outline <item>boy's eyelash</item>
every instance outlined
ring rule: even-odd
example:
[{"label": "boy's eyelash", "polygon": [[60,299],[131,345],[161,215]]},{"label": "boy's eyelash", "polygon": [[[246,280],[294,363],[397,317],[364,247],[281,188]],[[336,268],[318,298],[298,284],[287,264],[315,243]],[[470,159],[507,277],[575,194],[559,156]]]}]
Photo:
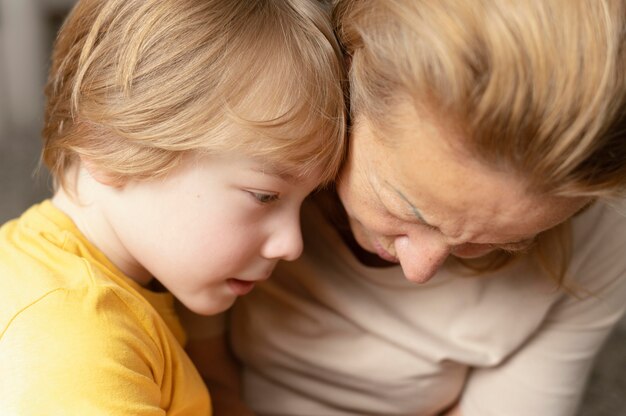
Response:
[{"label": "boy's eyelash", "polygon": [[262,204],[269,204],[278,200],[279,198],[279,194],[260,192],[248,191],[251,196],[258,202]]}]

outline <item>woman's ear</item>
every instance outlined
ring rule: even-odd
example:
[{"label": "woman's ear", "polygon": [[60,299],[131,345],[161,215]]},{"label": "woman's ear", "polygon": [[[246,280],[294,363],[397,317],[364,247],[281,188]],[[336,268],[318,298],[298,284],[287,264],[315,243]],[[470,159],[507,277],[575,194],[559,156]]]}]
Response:
[{"label": "woman's ear", "polygon": [[99,183],[106,186],[116,188],[120,188],[124,185],[124,181],[118,176],[114,175],[96,164],[90,159],[81,155],[80,162],[91,177]]}]

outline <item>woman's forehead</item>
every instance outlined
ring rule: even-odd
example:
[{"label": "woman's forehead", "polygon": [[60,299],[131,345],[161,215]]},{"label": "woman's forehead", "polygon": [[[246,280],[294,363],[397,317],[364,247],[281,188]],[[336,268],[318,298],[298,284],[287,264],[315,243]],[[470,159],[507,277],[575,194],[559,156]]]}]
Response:
[{"label": "woman's forehead", "polygon": [[439,125],[434,125],[431,120],[407,121],[405,131],[394,138],[392,145],[387,145],[370,127],[366,120],[362,120],[353,131],[353,168],[363,172],[378,197],[386,199],[385,203],[400,212],[417,211],[430,224],[438,228],[452,239],[462,241],[498,243],[528,238],[563,221],[582,206],[583,200],[542,195],[531,192],[522,176],[492,168],[450,143],[459,139],[457,133],[448,134],[448,129]]}]

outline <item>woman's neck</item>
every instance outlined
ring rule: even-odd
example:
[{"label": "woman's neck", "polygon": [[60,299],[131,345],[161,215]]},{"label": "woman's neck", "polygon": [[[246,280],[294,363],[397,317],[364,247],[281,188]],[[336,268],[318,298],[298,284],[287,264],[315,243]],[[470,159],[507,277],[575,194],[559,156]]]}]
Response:
[{"label": "woman's neck", "polygon": [[350,250],[356,259],[364,265],[370,267],[383,268],[397,266],[397,264],[386,261],[381,258],[377,255],[364,250],[357,242],[351,230],[347,214],[342,204],[334,187],[317,193],[312,197],[329,223],[331,223],[341,238],[344,243]]}]

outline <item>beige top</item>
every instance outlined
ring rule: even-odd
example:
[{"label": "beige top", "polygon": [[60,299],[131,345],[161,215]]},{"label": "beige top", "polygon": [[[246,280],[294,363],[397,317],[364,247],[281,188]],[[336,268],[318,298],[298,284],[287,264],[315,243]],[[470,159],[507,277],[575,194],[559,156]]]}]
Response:
[{"label": "beige top", "polygon": [[626,307],[626,217],[599,203],[574,220],[575,253],[570,269],[576,281],[594,294],[579,300],[558,290],[527,261],[520,261],[505,270],[481,277],[460,277],[445,266],[429,283],[417,285],[404,280],[399,267],[384,269],[367,268],[358,262],[312,204],[304,208],[305,255],[294,263],[282,263],[271,280],[237,303],[231,318],[235,351],[245,364],[244,383],[247,402],[261,415],[435,415],[460,397],[463,416],[573,415],[595,354]]}]

